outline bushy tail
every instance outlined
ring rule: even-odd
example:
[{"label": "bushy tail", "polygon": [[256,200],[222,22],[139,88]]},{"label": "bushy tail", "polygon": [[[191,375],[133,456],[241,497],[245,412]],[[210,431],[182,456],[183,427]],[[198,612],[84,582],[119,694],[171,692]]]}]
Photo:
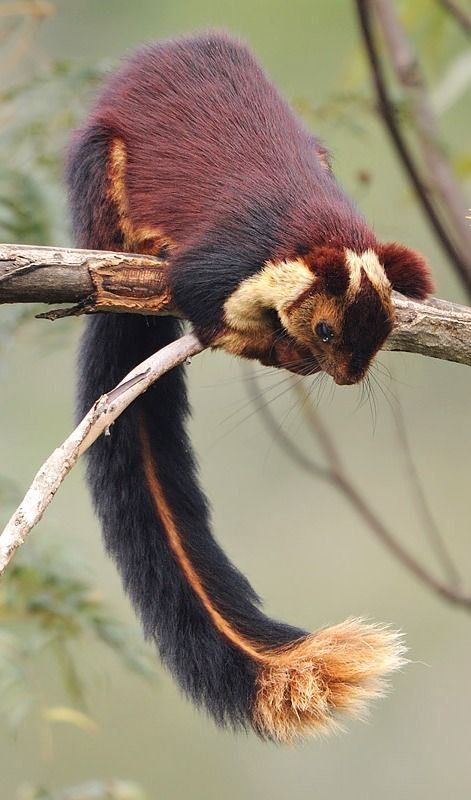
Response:
[{"label": "bushy tail", "polygon": [[[101,520],[106,547],[117,563],[125,587],[141,619],[146,635],[156,641],[161,656],[187,694],[208,710],[218,723],[253,728],[261,737],[285,742],[308,732],[324,732],[336,726],[337,712],[361,713],[368,700],[382,693],[385,675],[401,666],[403,649],[396,633],[355,620],[311,634],[269,619],[260,609],[258,599],[245,577],[233,567],[212,536],[207,504],[198,484],[194,461],[185,427],[188,410],[182,367],[165,375],[116,421],[109,437],[103,437],[92,446],[88,460],[88,478],[97,512]],[[79,414],[83,414],[99,395],[113,387],[132,367],[179,335],[179,323],[169,318],[101,314],[87,320],[80,356]],[[79,134],[71,152],[68,175],[77,240],[81,246],[102,248],[119,247],[119,221],[106,190],[106,169],[109,141],[108,133],[94,127]]]}]

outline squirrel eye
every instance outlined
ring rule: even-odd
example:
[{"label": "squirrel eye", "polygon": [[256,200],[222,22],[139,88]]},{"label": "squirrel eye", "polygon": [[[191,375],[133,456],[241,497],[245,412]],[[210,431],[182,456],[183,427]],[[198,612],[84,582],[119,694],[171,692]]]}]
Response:
[{"label": "squirrel eye", "polygon": [[334,335],[334,330],[325,322],[320,322],[315,326],[315,331],[316,335],[320,338],[323,343],[329,343],[333,339]]}]

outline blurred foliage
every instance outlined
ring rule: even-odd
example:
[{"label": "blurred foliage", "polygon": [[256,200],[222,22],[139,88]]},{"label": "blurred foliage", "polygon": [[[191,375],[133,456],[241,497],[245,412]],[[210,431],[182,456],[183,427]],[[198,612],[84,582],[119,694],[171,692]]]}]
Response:
[{"label": "blurred foliage", "polygon": [[328,101],[313,107],[305,98],[295,98],[292,103],[298,112],[314,130],[328,130],[329,126],[342,126],[350,133],[357,136],[365,136],[367,132],[367,127],[364,123],[365,116],[370,116],[376,112],[371,97],[358,90],[342,91],[331,95]]},{"label": "blurred foliage", "polygon": [[0,202],[0,227],[2,238],[14,242],[34,243],[38,242],[43,243],[49,240],[51,235],[50,218],[45,197],[43,195],[39,178],[34,172],[23,173],[17,170],[2,165],[0,169],[0,185],[1,189]]},{"label": "blurred foliage", "polygon": [[[0,318],[0,383],[3,378],[3,367],[2,358],[14,339],[15,334],[22,323],[28,321],[34,313],[33,306],[28,304],[13,305],[3,306]],[[1,476],[0,478],[0,493],[1,491]]]},{"label": "blurred foliage", "polygon": [[56,792],[50,792],[43,788],[23,787],[18,794],[18,800],[146,800],[146,796],[140,788],[136,784],[128,782],[115,780],[110,782],[106,782],[96,781],[69,788]]},{"label": "blurred foliage", "polygon": [[[0,166],[0,241],[42,245],[50,244],[63,245],[70,244],[64,196],[62,169],[67,140],[71,130],[78,125],[106,68],[105,64],[91,66],[63,61],[44,62],[40,68],[36,63],[24,66],[22,79],[0,87],[0,149],[3,157]],[[32,306],[3,307],[0,323],[0,357],[21,323],[32,316]]]},{"label": "blurred foliage", "polygon": [[453,17],[440,2],[432,3],[428,0],[399,0],[399,13],[420,52],[421,61],[429,76],[438,78],[450,59],[455,58],[458,52],[468,45],[467,37],[456,23]]},{"label": "blurred foliage", "polygon": [[[471,57],[468,40],[454,20],[439,3],[430,4],[430,0],[400,0],[400,18],[405,24],[419,58],[420,66],[424,70],[435,112],[440,116],[458,103],[471,87]],[[314,107],[301,97],[295,100],[296,108],[316,130],[333,128],[339,125],[356,135],[366,135],[369,127],[365,122],[365,118],[377,114],[371,91],[371,82],[362,47],[359,43],[352,51],[340,83],[340,89],[329,97],[328,101]],[[396,82],[392,79],[390,90],[399,119],[406,124],[411,124],[408,104]],[[457,154],[449,153],[459,177],[469,177],[469,156],[467,150]]]},{"label": "blurred foliage", "polygon": [[36,664],[41,657],[48,656],[59,673],[69,701],[82,709],[86,709],[85,693],[86,683],[80,668],[80,648],[91,636],[115,652],[126,667],[149,679],[155,675],[151,660],[140,642],[129,629],[114,619],[105,608],[100,597],[69,563],[60,559],[56,551],[38,554],[30,544],[10,566],[0,584],[0,704],[10,725],[15,729],[36,706],[42,721],[70,723],[86,731],[94,730],[94,724],[84,711],[62,706],[51,706],[45,696],[46,690],[35,683]]},{"label": "blurred foliage", "polygon": [[[115,652],[126,667],[148,678],[156,675],[142,645],[129,630],[108,613],[101,600],[84,579],[54,552],[37,554],[30,546],[12,563],[0,585],[0,706],[13,731],[34,710],[43,725],[58,722],[71,724],[85,731],[94,730],[96,726],[86,711],[86,682],[81,671],[79,650],[84,640],[92,637]],[[78,124],[97,84],[102,77],[104,66],[73,65],[65,61],[45,62],[40,68],[34,61],[20,70],[21,80],[0,87],[0,146],[3,158],[0,168],[0,240],[39,244],[65,244],[69,242],[62,179],[62,166],[66,142],[71,130]],[[119,782],[105,785],[97,782],[50,795],[46,789],[28,789],[23,796],[33,798],[114,798],[122,800],[143,797],[138,788]],[[45,687],[37,685],[36,670],[39,660],[45,657],[58,673],[69,705],[50,705]],[[32,316],[32,306],[13,306],[3,309],[0,324],[0,346],[3,351],[11,341],[19,325]],[[7,477],[0,475],[0,503],[3,511],[18,501],[19,490]],[[11,24],[4,36],[18,39],[18,26]]]},{"label": "blurred foliage", "polygon": [[104,66],[89,67],[61,61],[48,64],[30,78],[0,91],[0,119],[2,123],[0,135],[0,147],[5,161],[0,170],[0,238],[11,241],[40,244],[64,244],[69,241],[64,210],[64,188],[62,184],[62,166],[66,142],[71,129],[78,124],[96,86],[103,76]]}]

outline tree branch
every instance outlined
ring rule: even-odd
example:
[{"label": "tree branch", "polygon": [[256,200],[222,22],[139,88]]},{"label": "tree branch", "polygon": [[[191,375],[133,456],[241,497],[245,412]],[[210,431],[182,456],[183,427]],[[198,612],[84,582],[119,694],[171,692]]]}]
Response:
[{"label": "tree branch", "polygon": [[434,298],[424,302],[412,301],[397,293],[393,293],[396,313],[396,324],[392,333],[383,345],[383,349],[387,350],[417,353],[431,357],[455,362],[471,366],[471,308]]},{"label": "tree branch", "polygon": [[107,311],[150,314],[176,312],[170,305],[170,293],[165,274],[165,262],[153,257],[133,254],[65,248],[7,244],[0,244],[0,304],[30,302],[49,303],[79,303],[78,307],[49,315],[52,319],[66,315]]},{"label": "tree branch", "polygon": [[469,252],[463,252],[462,248],[457,246],[447,227],[442,221],[431,187],[421,173],[398,123],[395,106],[390,96],[380,57],[379,51],[373,31],[372,16],[372,0],[354,0],[357,10],[362,35],[377,98],[378,108],[399,157],[408,176],[432,228],[443,249],[449,258],[467,291],[471,297],[471,264]]},{"label": "tree branch", "polygon": [[463,8],[459,4],[456,0],[438,0],[445,10],[449,12],[455,19],[458,24],[462,28],[463,32],[469,36],[471,33],[471,15]]},{"label": "tree branch", "polygon": [[466,219],[467,203],[446,156],[440,138],[437,121],[429,96],[424,76],[417,56],[396,12],[394,5],[390,0],[373,0],[393,70],[409,102],[408,108],[421,148],[429,182],[459,241],[461,254],[470,254],[466,261],[471,271],[471,229]]},{"label": "tree branch", "polygon": [[406,429],[406,425],[401,402],[397,399],[394,416],[396,425],[398,440],[403,456],[415,502],[423,521],[423,528],[429,544],[447,579],[450,588],[457,591],[461,585],[461,576],[449,552],[444,539],[435,519],[427,499],[420,475],[415,463]]},{"label": "tree branch", "polygon": [[324,467],[302,451],[280,427],[267,404],[260,402],[260,396],[256,389],[256,382],[247,382],[247,389],[264,425],[277,445],[288,454],[290,458],[308,473],[327,482],[344,496],[366,523],[372,532],[393,556],[411,573],[431,590],[451,603],[461,607],[467,611],[471,612],[471,596],[463,591],[458,586],[442,581],[430,572],[395,536],[355,486],[345,470],[334,442],[318,414],[312,406],[307,406],[305,390],[297,380],[292,386],[301,396],[301,406],[305,411],[308,407],[308,423],[315,434],[325,455],[328,466]]},{"label": "tree branch", "polygon": [[[180,315],[172,299],[166,276],[166,266],[164,261],[148,256],[98,251],[0,244],[0,304],[18,302],[77,303],[73,308],[55,310],[39,316],[55,319],[61,316],[108,311],[115,312]],[[471,308],[435,299],[423,303],[415,302],[395,293],[396,326],[383,348],[390,350],[400,350],[465,364],[471,366]]]},{"label": "tree branch", "polygon": [[0,538],[0,574],[1,576],[16,551],[23,543],[34,526],[39,522],[62,482],[81,456],[103,432],[107,432],[110,426],[129,405],[163,374],[192,356],[202,351],[204,348],[194,334],[188,334],[166,346],[137,366],[113,389],[100,397],[65,442],[53,452],[37,473],[23,500],[7,524]]}]

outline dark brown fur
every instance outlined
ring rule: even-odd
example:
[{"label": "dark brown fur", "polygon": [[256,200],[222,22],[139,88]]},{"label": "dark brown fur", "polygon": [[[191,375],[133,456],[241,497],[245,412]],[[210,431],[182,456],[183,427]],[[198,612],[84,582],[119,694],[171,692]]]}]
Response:
[{"label": "dark brown fur", "polygon": [[434,291],[434,283],[427,263],[422,255],[402,245],[395,243],[388,243],[378,247],[377,251],[391,284],[396,291],[417,300],[423,300]]}]

